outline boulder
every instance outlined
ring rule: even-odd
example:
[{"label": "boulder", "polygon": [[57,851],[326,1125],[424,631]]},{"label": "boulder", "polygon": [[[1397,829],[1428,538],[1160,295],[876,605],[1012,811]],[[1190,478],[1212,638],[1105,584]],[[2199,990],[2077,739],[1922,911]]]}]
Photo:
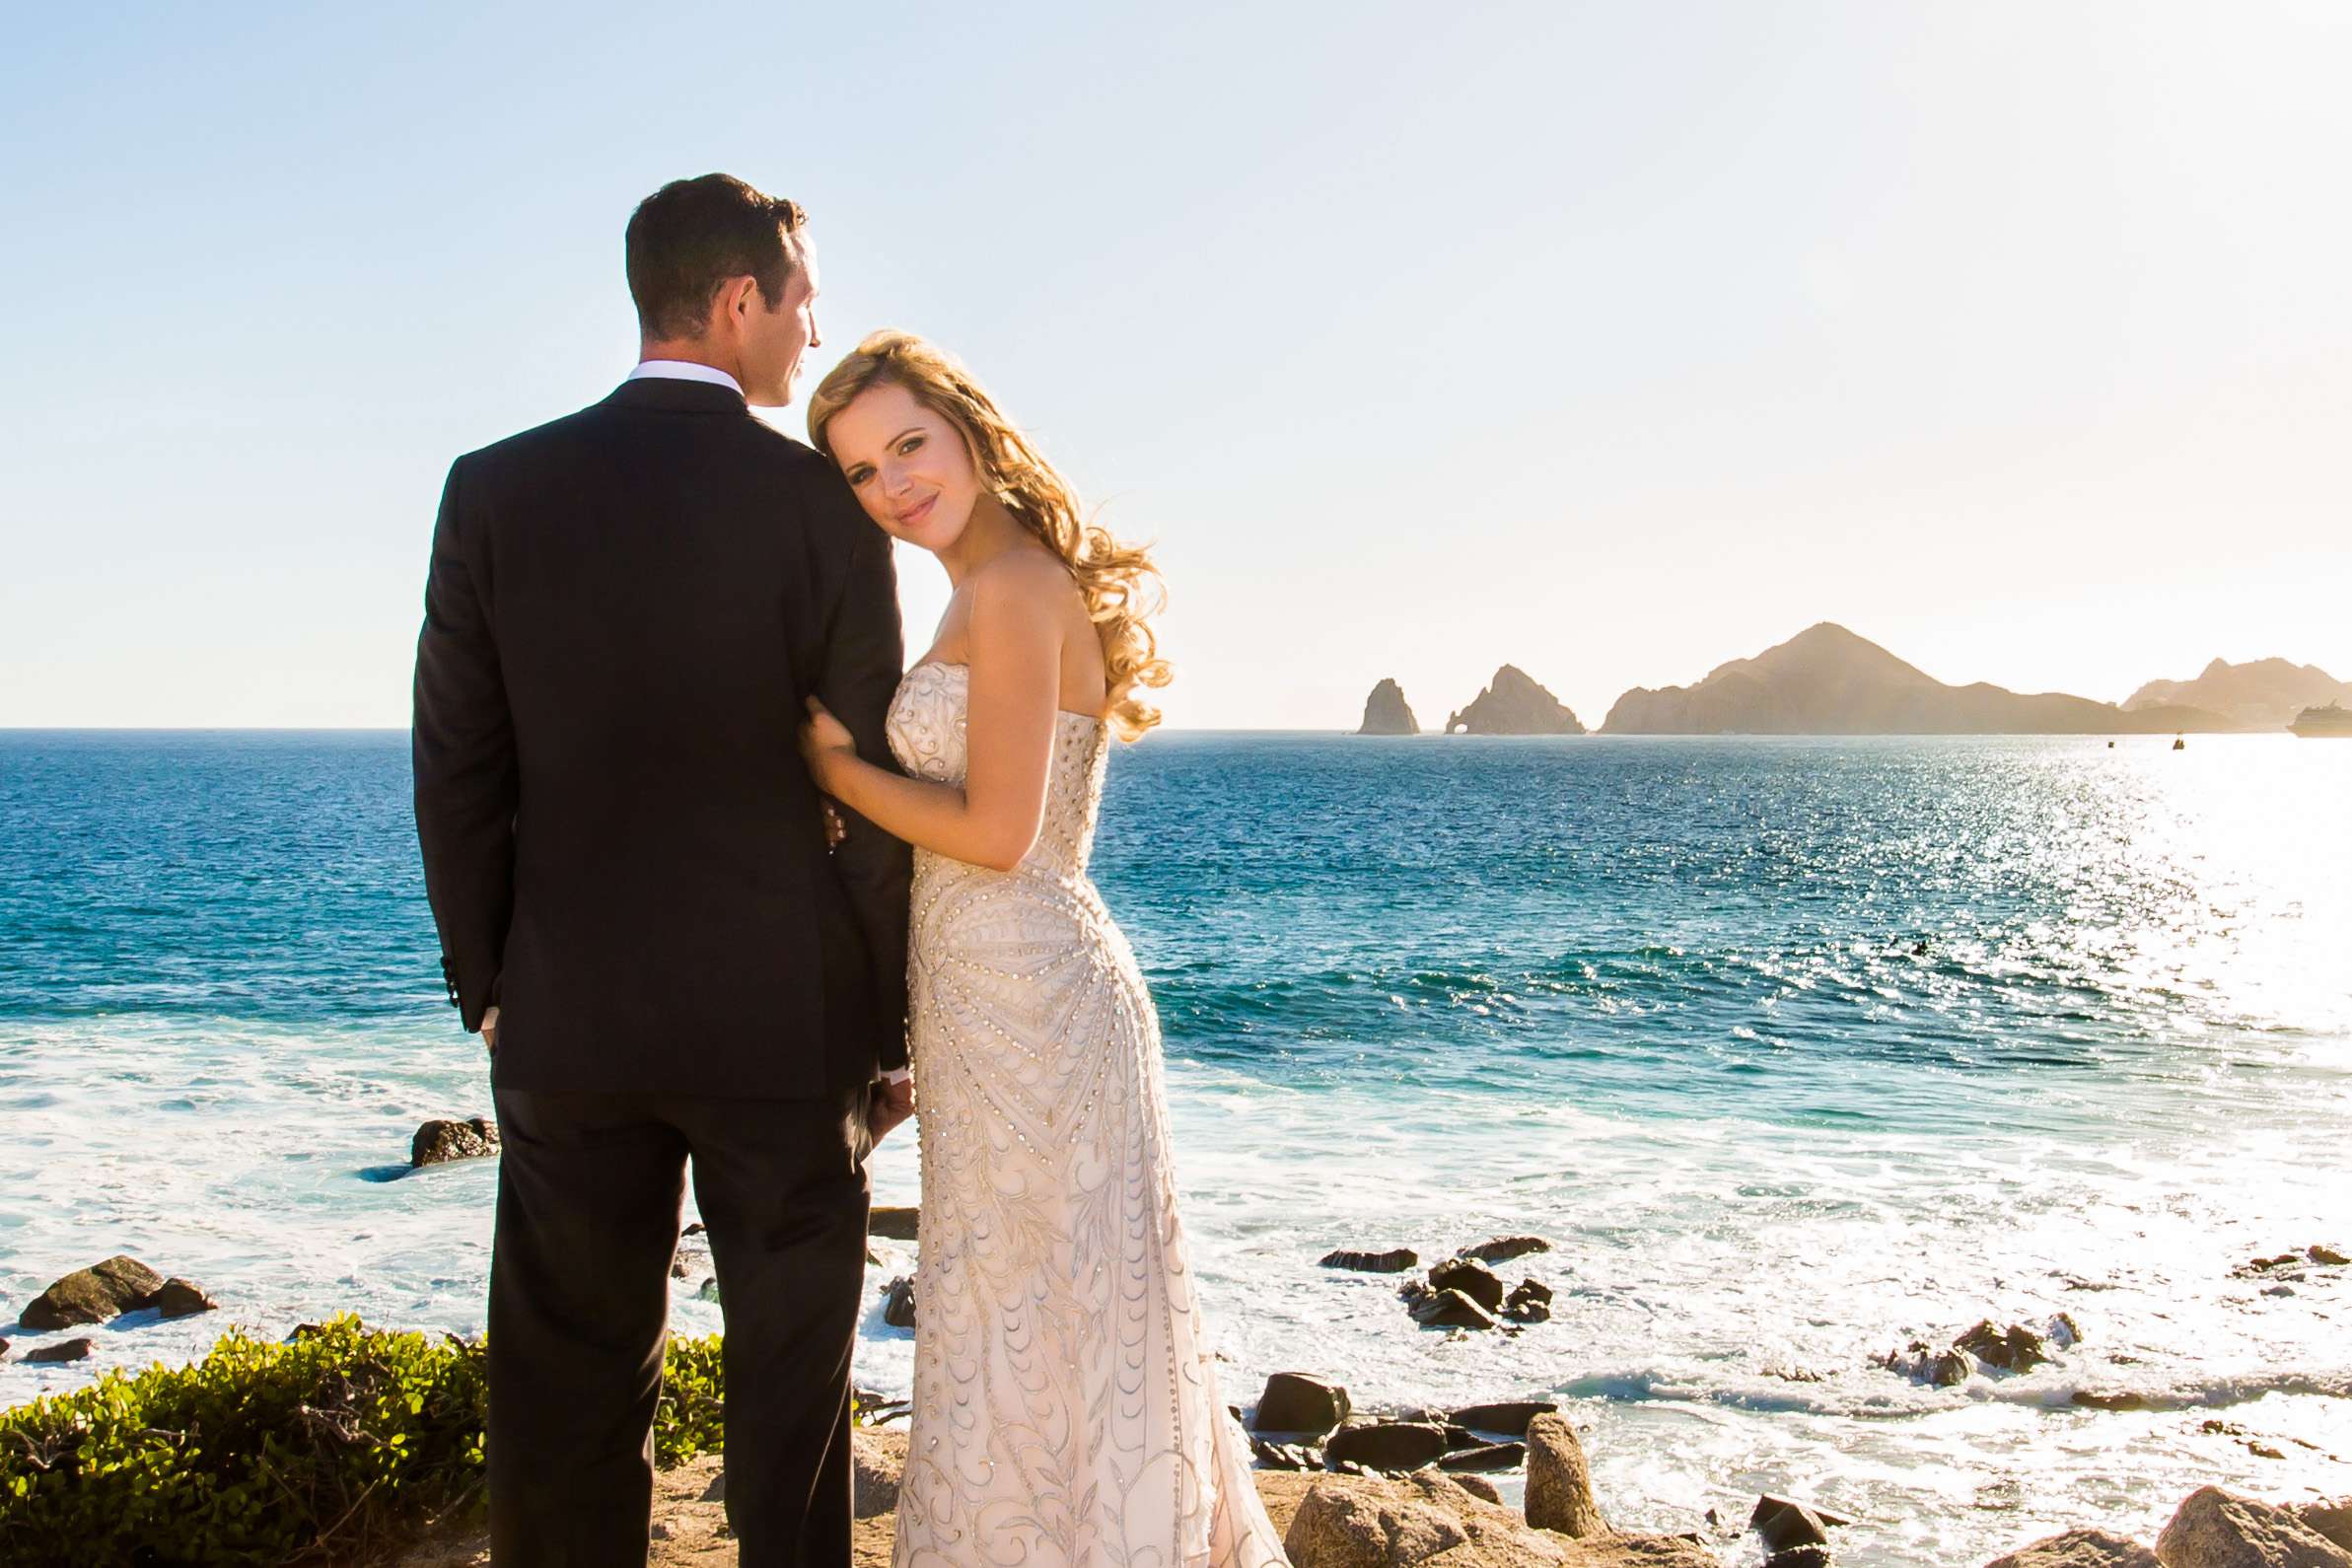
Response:
[{"label": "boulder", "polygon": [[1458,1291],[1475,1301],[1490,1314],[1502,1310],[1506,1290],[1500,1278],[1483,1264],[1473,1260],[1457,1258],[1441,1262],[1430,1270],[1428,1278],[1432,1290],[1437,1292]]},{"label": "boulder", "polygon": [[861,1427],[853,1429],[853,1506],[855,1518],[866,1519],[895,1512],[901,1479],[907,1448],[906,1431]]},{"label": "boulder", "polygon": [[916,1325],[916,1307],[913,1280],[908,1276],[901,1276],[892,1280],[887,1287],[883,1320],[891,1326],[911,1329]]},{"label": "boulder", "polygon": [[1417,722],[1397,681],[1392,678],[1383,678],[1373,689],[1367,698],[1362,724],[1356,734],[1370,736],[1412,736],[1420,734]]},{"label": "boulder", "polygon": [[2028,1372],[2050,1359],[2047,1343],[2041,1335],[2021,1324],[2002,1329],[1988,1319],[1983,1319],[1954,1341],[1954,1349],[1970,1353],[1986,1366],[2017,1373]]},{"label": "boulder", "polygon": [[1325,1445],[1326,1459],[1333,1463],[1348,1462],[1379,1472],[1406,1472],[1437,1461],[1449,1451],[1445,1428],[1427,1423],[1378,1422],[1343,1427],[1332,1433]]},{"label": "boulder", "polygon": [[1826,1547],[1829,1541],[1828,1527],[1820,1517],[1805,1505],[1788,1500],[1768,1497],[1760,1500],[1751,1516],[1750,1527],[1759,1534],[1767,1554],[1774,1556],[1800,1548],[1816,1546]]},{"label": "boulder", "polygon": [[1605,1535],[1611,1533],[1595,1499],[1587,1459],[1569,1421],[1560,1413],[1548,1412],[1533,1417],[1527,1430],[1527,1480],[1525,1505],[1528,1524],[1578,1538]]},{"label": "boulder", "polygon": [[2311,1262],[2325,1266],[2341,1266],[2352,1263],[2352,1257],[2328,1246],[2316,1244],[2308,1248],[2306,1255]]},{"label": "boulder", "polygon": [[434,1119],[423,1122],[412,1137],[411,1167],[416,1168],[493,1155],[499,1153],[500,1137],[496,1124],[486,1117],[475,1116],[464,1120]]},{"label": "boulder", "polygon": [[1480,1404],[1459,1408],[1451,1412],[1450,1421],[1466,1428],[1524,1438],[1531,1422],[1538,1415],[1558,1411],[1557,1403],[1541,1401],[1511,1401]]},{"label": "boulder", "polygon": [[1501,1237],[1458,1250],[1458,1256],[1489,1263],[1508,1261],[1527,1254],[1551,1250],[1551,1245],[1547,1240],[1532,1236]]},{"label": "boulder", "polygon": [[1324,1466],[1317,1451],[1305,1445],[1275,1443],[1254,1435],[1250,1440],[1251,1453],[1257,1461],[1266,1468],[1278,1471],[1320,1471]]},{"label": "boulder", "polygon": [[868,1229],[870,1236],[912,1243],[918,1239],[919,1209],[912,1207],[890,1206],[873,1208],[870,1213]]},{"label": "boulder", "polygon": [[1418,1265],[1418,1255],[1409,1248],[1400,1247],[1379,1252],[1343,1249],[1331,1251],[1320,1259],[1321,1267],[1380,1273],[1398,1273],[1408,1271]]},{"label": "boulder", "polygon": [[1550,1288],[1532,1278],[1527,1278],[1511,1290],[1503,1304],[1504,1314],[1522,1322],[1549,1321],[1553,1293]]},{"label": "boulder", "polygon": [[219,1304],[200,1288],[182,1278],[175,1276],[165,1280],[160,1287],[135,1305],[140,1309],[151,1308],[159,1309],[163,1319],[169,1319],[216,1310]]},{"label": "boulder", "polygon": [[1323,1434],[1338,1426],[1352,1411],[1346,1388],[1296,1373],[1278,1372],[1270,1376],[1258,1403],[1253,1425],[1256,1430]]},{"label": "boulder", "polygon": [[94,1351],[94,1341],[85,1336],[42,1346],[25,1353],[21,1360],[27,1364],[68,1363],[88,1359]]},{"label": "boulder", "polygon": [[1803,1533],[1777,1538],[1771,1521],[1776,1517],[1792,1510],[1802,1511],[1824,1527],[1843,1528],[1854,1523],[1851,1518],[1818,1506],[1772,1494],[1762,1494],[1751,1512],[1747,1527],[1763,1536],[1768,1550],[1780,1549],[1774,1542],[1778,1538],[1782,1545],[1810,1543],[1811,1537]]},{"label": "boulder", "polygon": [[2291,1510],[2304,1525],[2348,1551],[2352,1551],[2352,1497],[2331,1501],[2309,1502],[2295,1505]]},{"label": "boulder", "polygon": [[165,1277],[128,1255],[118,1255],[57,1279],[20,1315],[26,1328],[42,1331],[105,1321],[132,1309],[165,1284]]},{"label": "boulder", "polygon": [[1671,1536],[1613,1536],[1581,1542],[1533,1529],[1508,1511],[1468,1489],[1478,1477],[1456,1478],[1428,1471],[1398,1480],[1320,1477],[1302,1499],[1286,1532],[1283,1546],[1294,1568],[1718,1568],[1714,1556],[1691,1540]]},{"label": "boulder", "polygon": [[1527,1447],[1524,1442],[1515,1441],[1452,1449],[1439,1460],[1441,1469],[1450,1472],[1483,1472],[1515,1469],[1526,1461]]},{"label": "boulder", "polygon": [[1986,1568],[2163,1568],[2160,1559],[2144,1545],[2103,1530],[2074,1530],[2038,1540],[1989,1563]]},{"label": "boulder", "polygon": [[2208,1485],[2184,1500],[2159,1536],[2154,1551],[2166,1568],[2352,1568],[2352,1553],[2316,1532],[2290,1513]]},{"label": "boulder", "polygon": [[1414,1303],[1410,1311],[1415,1321],[1427,1326],[1492,1329],[1498,1320],[1481,1305],[1460,1291],[1450,1289],[1428,1294]]}]

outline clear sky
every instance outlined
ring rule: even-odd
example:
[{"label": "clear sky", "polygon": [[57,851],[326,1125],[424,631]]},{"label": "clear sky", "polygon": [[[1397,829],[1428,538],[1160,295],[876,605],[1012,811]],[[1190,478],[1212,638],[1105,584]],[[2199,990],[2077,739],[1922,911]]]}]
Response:
[{"label": "clear sky", "polygon": [[[1427,725],[1517,662],[1596,725],[1625,686],[1683,682],[1828,618],[1945,677],[2119,699],[2142,680],[2273,654],[2352,674],[2352,9],[2337,0],[2032,0],[1300,5],[48,7],[13,18],[0,71],[0,725],[403,725],[431,516],[451,457],[602,396],[635,357],[619,237],[632,204],[666,178],[723,168],[811,210],[824,288],[812,379],[871,326],[913,327],[961,352],[1120,532],[1157,538],[1172,586],[1170,720],[1185,726],[1351,728],[1375,679],[1396,676]],[[935,565],[901,553],[913,654],[945,597]]]}]

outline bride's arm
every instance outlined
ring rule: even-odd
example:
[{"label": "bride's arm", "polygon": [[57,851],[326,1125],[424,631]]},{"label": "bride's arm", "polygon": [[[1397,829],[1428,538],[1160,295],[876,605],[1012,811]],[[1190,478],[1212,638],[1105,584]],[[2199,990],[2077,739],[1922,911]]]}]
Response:
[{"label": "bride's arm", "polygon": [[971,581],[965,784],[959,786],[901,776],[858,758],[845,731],[812,699],[813,720],[801,732],[802,749],[820,788],[886,831],[914,844],[968,863],[1009,871],[1031,850],[1041,824],[1059,690],[1061,622],[1054,595],[1069,593],[1068,575],[1056,564],[1021,553],[989,563]]}]

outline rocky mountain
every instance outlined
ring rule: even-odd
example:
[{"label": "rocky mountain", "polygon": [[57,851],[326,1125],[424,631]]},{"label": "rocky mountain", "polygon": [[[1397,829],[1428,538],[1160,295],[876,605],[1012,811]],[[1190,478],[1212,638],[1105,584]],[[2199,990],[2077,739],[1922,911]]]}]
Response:
[{"label": "rocky mountain", "polygon": [[2288,726],[2303,709],[2334,702],[2352,703],[2352,681],[2338,681],[2316,666],[2292,664],[2280,657],[2234,665],[2216,657],[2197,677],[2186,681],[2153,680],[2141,686],[2120,705],[2127,713],[2163,706],[2189,706],[2210,711],[2248,729],[2274,730]]},{"label": "rocky mountain", "polygon": [[1466,707],[1449,716],[1445,731],[1450,734],[1459,729],[1474,735],[1583,735],[1586,727],[1552,693],[1515,667],[1506,665],[1499,669],[1491,683]]},{"label": "rocky mountain", "polygon": [[1411,736],[1420,734],[1416,719],[1397,681],[1392,678],[1383,678],[1368,696],[1362,724],[1356,734],[1371,736]]},{"label": "rocky mountain", "polygon": [[2229,719],[2196,707],[2169,703],[2127,711],[2110,704],[2059,693],[2022,694],[1983,682],[1960,686],[1946,684],[1841,626],[1824,621],[1752,658],[1726,662],[1693,686],[1628,690],[1612,705],[1602,734],[2099,734],[2209,732],[2242,728]]}]

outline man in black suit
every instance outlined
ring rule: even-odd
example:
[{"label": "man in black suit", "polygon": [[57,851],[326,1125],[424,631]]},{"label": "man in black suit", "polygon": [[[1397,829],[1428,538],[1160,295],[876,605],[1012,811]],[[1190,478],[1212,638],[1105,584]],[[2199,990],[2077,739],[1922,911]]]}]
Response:
[{"label": "man in black suit", "polygon": [[489,1503],[496,1563],[643,1564],[648,1544],[655,1413],[688,1157],[725,1307],[727,1510],[745,1565],[846,1565],[850,1552],[849,1363],[862,1287],[871,1143],[909,1111],[904,1043],[908,849],[856,818],[827,830],[824,808],[794,748],[811,693],[848,724],[863,755],[888,762],[884,719],[904,660],[891,550],[828,463],[748,412],[786,403],[814,328],[815,268],[801,209],[722,175],[669,184],[639,206],[626,231],[627,275],[640,320],[643,361],[617,391],[594,406],[458,459],[448,477],[434,538],[414,685],[413,766],[420,845],[452,1001],[486,1041],[502,1148],[489,1303]]}]

